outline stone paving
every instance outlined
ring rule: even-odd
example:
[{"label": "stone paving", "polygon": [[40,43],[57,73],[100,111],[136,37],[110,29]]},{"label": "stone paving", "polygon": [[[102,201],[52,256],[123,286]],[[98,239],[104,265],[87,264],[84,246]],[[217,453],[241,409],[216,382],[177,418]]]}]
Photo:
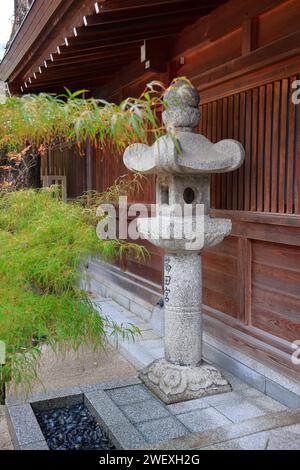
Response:
[{"label": "stone paving", "polygon": [[65,404],[84,403],[109,436],[112,443],[119,449],[174,449],[178,450],[191,449],[203,450],[210,449],[291,449],[300,448],[300,410],[291,410],[267,396],[245,384],[231,375],[224,373],[233,386],[232,392],[170,405],[166,405],[146,388],[137,377],[74,387],[69,389],[37,394],[29,397],[27,403],[11,397],[8,401],[8,419],[15,447],[23,449],[46,449],[46,444],[32,410],[42,410],[51,407],[60,407]]},{"label": "stone paving", "polygon": [[[68,399],[71,404],[83,399],[90,411],[95,412],[100,418],[100,422],[109,433],[114,444],[121,449],[139,448],[170,449],[213,449],[300,449],[300,409],[292,410],[222,369],[222,372],[232,385],[234,391],[170,405],[166,405],[149,391],[136,376],[118,379],[82,385],[65,390],[42,392],[29,397],[29,402],[41,407],[44,401],[48,407],[51,400],[57,400],[57,405],[61,405],[66,396],[71,395]],[[149,324],[109,299],[93,298],[103,313],[109,315],[119,324],[131,323],[136,324],[141,328],[142,338],[135,343],[125,341],[120,343],[120,352],[136,366],[143,367],[163,354],[162,335],[153,331]],[[16,423],[18,435],[22,441],[21,448],[28,449],[45,447],[45,442],[41,441],[32,410],[28,416],[29,409],[22,399],[10,397],[8,401],[12,420]],[[25,427],[26,432],[26,422],[31,421],[31,435],[25,432],[19,418],[24,405]]]},{"label": "stone paving", "polygon": [[[141,384],[135,389],[135,393],[131,396],[132,388],[111,392],[111,396],[122,410],[140,431],[148,442],[155,443],[168,440],[167,436],[176,437],[176,434],[183,436],[193,433],[200,433],[225,427],[237,423],[250,421],[265,417],[289,410],[288,407],[252,387],[222,368],[222,372],[232,385],[234,391],[226,393],[170,405],[165,405],[158,399],[159,405],[153,406],[153,400],[143,398],[143,393],[148,393]],[[150,324],[112,300],[99,297],[95,300],[102,312],[109,315],[119,324],[134,323],[141,329],[142,337],[134,343],[125,341],[120,343],[119,347],[122,354],[139,369],[146,367],[149,363],[163,356],[163,340],[162,335],[152,329]],[[296,446],[300,449],[299,425],[286,426],[281,434],[279,430],[259,432],[250,435],[249,441],[246,437],[205,447],[209,448],[231,448],[235,447],[240,449],[257,448],[275,448]],[[288,439],[284,437],[280,440],[280,435],[285,436],[289,429]],[[124,399],[124,394],[128,395],[129,403]],[[115,392],[118,398],[113,397]]]}]

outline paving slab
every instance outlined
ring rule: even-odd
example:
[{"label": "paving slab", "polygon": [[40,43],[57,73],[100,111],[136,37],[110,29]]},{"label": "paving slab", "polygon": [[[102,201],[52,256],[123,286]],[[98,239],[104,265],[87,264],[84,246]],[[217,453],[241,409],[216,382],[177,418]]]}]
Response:
[{"label": "paving slab", "polygon": [[275,413],[276,414],[262,416],[254,418],[241,422],[228,424],[217,428],[211,429],[201,432],[192,433],[185,436],[172,439],[164,442],[155,446],[156,450],[170,449],[175,450],[198,450],[213,446],[221,446],[229,441],[253,435],[262,432],[276,430],[288,426],[299,425],[300,421],[300,409],[295,410],[287,410]]},{"label": "paving slab", "polygon": [[152,394],[142,385],[137,385],[133,386],[125,387],[117,389],[114,389],[107,391],[108,396],[119,406],[123,405],[127,405],[138,402],[143,402],[152,398]]},{"label": "paving slab", "polygon": [[146,421],[170,416],[170,414],[166,407],[162,405],[159,401],[154,399],[149,400],[140,402],[128,405],[122,406],[120,408],[133,424],[138,423]]},{"label": "paving slab", "polygon": [[156,443],[177,437],[189,434],[188,429],[174,417],[168,417],[160,419],[137,424],[137,427],[149,443]]},{"label": "paving slab", "polygon": [[267,414],[267,412],[261,408],[250,402],[245,399],[232,399],[234,400],[229,400],[225,402],[217,403],[213,405],[215,409],[219,411],[222,415],[226,416],[229,420],[236,423]]},{"label": "paving slab", "polygon": [[210,405],[207,399],[207,397],[203,398],[201,398],[184,402],[177,403],[169,405],[167,405],[167,409],[172,413],[176,415],[179,414],[185,413],[199,409],[208,408]]},{"label": "paving slab", "polygon": [[197,410],[183,414],[177,415],[177,418],[192,432],[197,432],[204,431],[208,429],[216,428],[232,422],[229,419],[213,408],[208,408]]}]

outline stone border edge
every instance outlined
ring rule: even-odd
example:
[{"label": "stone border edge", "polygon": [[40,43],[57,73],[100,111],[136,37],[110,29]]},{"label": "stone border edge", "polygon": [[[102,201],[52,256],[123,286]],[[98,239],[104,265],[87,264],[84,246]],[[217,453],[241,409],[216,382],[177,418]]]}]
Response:
[{"label": "stone border edge", "polygon": [[8,398],[6,402],[5,409],[9,432],[13,443],[14,450],[49,450],[46,442],[34,413],[34,409],[40,410],[84,403],[94,417],[100,424],[108,434],[109,438],[116,448],[120,450],[139,448],[148,445],[142,435],[131,423],[118,407],[104,391],[133,385],[142,384],[141,380],[137,377],[129,377],[131,378],[118,379],[75,387],[43,392],[29,395],[26,400],[15,397]]}]

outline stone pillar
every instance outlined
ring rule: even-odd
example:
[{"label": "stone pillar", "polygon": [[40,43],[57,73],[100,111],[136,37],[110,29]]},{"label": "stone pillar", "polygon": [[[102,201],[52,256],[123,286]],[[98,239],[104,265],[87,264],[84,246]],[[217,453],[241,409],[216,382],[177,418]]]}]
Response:
[{"label": "stone pillar", "polygon": [[172,364],[184,366],[197,366],[201,363],[202,355],[202,318],[201,314],[202,306],[202,281],[201,256],[196,253],[191,253],[186,253],[176,254],[170,253],[166,254],[164,260],[164,287],[165,309],[164,313],[165,317],[165,358]]}]

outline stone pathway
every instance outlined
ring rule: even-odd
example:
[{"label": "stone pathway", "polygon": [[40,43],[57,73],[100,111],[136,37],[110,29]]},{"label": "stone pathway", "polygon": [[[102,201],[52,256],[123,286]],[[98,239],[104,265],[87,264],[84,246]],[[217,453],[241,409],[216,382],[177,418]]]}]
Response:
[{"label": "stone pathway", "polygon": [[[228,430],[242,422],[249,423],[248,436],[227,440],[222,437],[223,442],[210,445],[205,444],[202,448],[231,449],[229,448],[246,449],[300,448],[300,414],[298,424],[285,425],[285,412],[289,414],[289,408],[245,383],[223,369],[222,371],[233,387],[232,392],[166,406],[156,398],[156,406],[148,399],[141,399],[146,390],[142,393],[142,385],[135,388],[119,390],[117,394],[112,396],[116,403],[142,433],[148,442],[155,443],[179,436],[190,435],[224,429],[226,433],[230,434]],[[152,329],[150,324],[112,300],[100,297],[93,299],[103,313],[110,316],[118,325],[132,323],[141,329],[142,337],[135,342],[122,341],[119,345],[120,352],[138,369],[146,367],[149,363],[163,356],[163,342],[162,335]],[[259,420],[267,419],[271,416],[278,416],[279,421],[271,424],[275,429],[259,432],[264,426],[264,422]],[[180,437],[177,443],[171,442],[171,448],[189,448],[184,446],[184,440]],[[282,413],[282,424],[279,420]],[[124,396],[128,396],[128,403]]]},{"label": "stone pathway", "polygon": [[[232,392],[199,399],[167,406],[147,390],[141,382],[136,378],[137,370],[163,355],[162,335],[153,330],[150,324],[113,301],[99,297],[93,299],[104,314],[108,315],[119,324],[133,323],[141,328],[142,336],[136,342],[120,341],[118,350],[124,357],[110,347],[108,354],[98,354],[97,358],[87,350],[79,363],[75,353],[69,353],[65,359],[58,359],[49,351],[44,351],[43,363],[40,372],[47,390],[66,387],[78,387],[86,394],[86,398],[92,408],[97,408],[115,433],[115,442],[126,448],[134,447],[177,450],[188,449],[300,449],[300,411],[290,409],[250,386],[226,371],[222,371],[233,387]],[[0,408],[0,449],[10,449],[11,445],[4,416],[4,410]],[[38,392],[44,389],[38,384],[33,391]],[[121,380],[115,381],[118,376]]]}]

